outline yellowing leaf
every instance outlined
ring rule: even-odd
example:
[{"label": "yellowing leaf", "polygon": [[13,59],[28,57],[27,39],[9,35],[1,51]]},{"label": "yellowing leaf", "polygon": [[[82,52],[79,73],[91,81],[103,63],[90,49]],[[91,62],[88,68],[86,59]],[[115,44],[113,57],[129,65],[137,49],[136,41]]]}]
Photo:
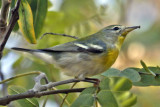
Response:
[{"label": "yellowing leaf", "polygon": [[26,0],[21,0],[21,2],[19,10],[19,18],[18,22],[20,29],[23,34],[23,35],[29,43],[33,43],[34,44],[36,43],[36,39],[35,34],[33,23],[33,17],[32,12],[30,6]]}]

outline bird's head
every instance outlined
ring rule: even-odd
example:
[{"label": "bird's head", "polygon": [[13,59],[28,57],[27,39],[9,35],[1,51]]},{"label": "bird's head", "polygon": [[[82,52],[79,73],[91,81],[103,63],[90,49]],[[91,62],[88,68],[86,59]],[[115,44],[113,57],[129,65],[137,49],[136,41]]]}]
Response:
[{"label": "bird's head", "polygon": [[111,25],[106,27],[100,31],[103,36],[104,37],[108,39],[110,41],[112,41],[112,43],[116,43],[120,48],[127,34],[132,31],[138,28],[140,28],[140,26],[135,26],[127,27],[120,25]]},{"label": "bird's head", "polygon": [[[103,30],[104,32],[113,34],[119,36],[123,36],[125,38],[128,33],[138,28],[140,28],[140,26],[135,26],[127,27],[120,25],[112,25],[105,27]],[[108,34],[108,36],[109,36],[109,35]],[[112,35],[111,34],[111,36],[112,36]]]}]

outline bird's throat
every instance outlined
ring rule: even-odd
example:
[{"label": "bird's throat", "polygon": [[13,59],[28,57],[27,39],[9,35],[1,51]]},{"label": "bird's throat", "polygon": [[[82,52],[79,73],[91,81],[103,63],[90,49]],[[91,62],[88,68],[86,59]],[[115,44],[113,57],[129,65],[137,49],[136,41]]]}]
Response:
[{"label": "bird's throat", "polygon": [[120,50],[125,38],[126,37],[120,36],[119,35],[117,42],[116,41],[116,46],[118,49],[119,50]]}]

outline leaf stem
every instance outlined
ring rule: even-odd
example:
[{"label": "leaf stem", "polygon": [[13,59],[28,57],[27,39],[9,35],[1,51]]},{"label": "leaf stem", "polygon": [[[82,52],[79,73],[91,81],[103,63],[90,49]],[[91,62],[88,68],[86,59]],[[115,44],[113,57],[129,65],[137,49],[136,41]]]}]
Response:
[{"label": "leaf stem", "polygon": [[[67,97],[69,94],[69,93],[65,95],[61,104],[60,107],[63,107],[64,102],[65,102]],[[70,89],[73,89],[74,87],[77,83],[76,81],[75,84],[74,82]],[[67,102],[68,102],[68,101],[67,100]]]}]

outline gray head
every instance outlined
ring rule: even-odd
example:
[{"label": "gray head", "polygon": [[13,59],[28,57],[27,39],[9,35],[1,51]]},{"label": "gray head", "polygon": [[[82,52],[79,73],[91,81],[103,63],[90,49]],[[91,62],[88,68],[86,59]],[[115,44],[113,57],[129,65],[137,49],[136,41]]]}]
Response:
[{"label": "gray head", "polygon": [[117,36],[121,36],[126,37],[127,34],[132,31],[138,28],[140,28],[140,26],[135,26],[127,27],[120,25],[111,25],[106,27],[99,32],[101,32],[109,34],[111,34],[106,36],[115,36],[113,35]]},{"label": "gray head", "polygon": [[106,39],[107,42],[113,43],[117,43],[117,46],[118,44],[120,48],[127,34],[132,31],[138,28],[140,28],[140,26],[135,26],[127,27],[120,25],[111,25],[109,26],[108,26],[96,33],[98,34],[98,35],[105,39]]}]

